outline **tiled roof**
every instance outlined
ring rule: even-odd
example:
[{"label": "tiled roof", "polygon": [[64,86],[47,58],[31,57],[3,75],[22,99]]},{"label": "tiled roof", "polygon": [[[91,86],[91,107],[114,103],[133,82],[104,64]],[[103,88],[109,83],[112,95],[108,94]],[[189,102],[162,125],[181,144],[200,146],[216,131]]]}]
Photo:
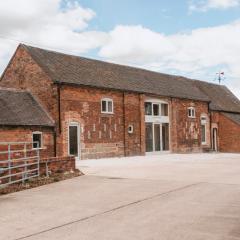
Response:
[{"label": "tiled roof", "polygon": [[144,93],[154,94],[162,96],[175,97],[208,101],[208,97],[199,90],[194,84],[194,82],[186,78],[164,74],[132,67],[131,67],[95,60],[79,57],[41,49],[24,45],[23,45],[27,50],[35,61],[39,64],[52,79],[53,81],[57,82],[89,86],[95,87],[137,92]]},{"label": "tiled roof", "polygon": [[43,109],[32,96],[29,92],[24,91],[20,91],[0,88],[0,125],[5,125],[9,126],[14,125],[29,126],[54,126],[53,120],[51,119]]},{"label": "tiled roof", "polygon": [[123,91],[131,91],[156,95],[161,96],[207,101],[211,102],[210,105],[210,109],[220,111],[240,112],[240,102],[227,87],[219,85],[177,76],[164,74],[133,67],[126,66],[90,59],[65,54],[33,47],[22,45],[29,53],[32,57],[52,79],[55,82],[103,88],[120,90]]},{"label": "tiled roof", "polygon": [[240,114],[228,113],[223,113],[226,117],[230,119],[236,123],[240,125]]},{"label": "tiled roof", "polygon": [[219,111],[234,112],[240,113],[240,102],[239,100],[227,87],[222,85],[218,85],[201,81],[195,81],[196,84],[202,92],[206,95],[207,95],[211,102],[210,103],[210,109],[213,110]]}]

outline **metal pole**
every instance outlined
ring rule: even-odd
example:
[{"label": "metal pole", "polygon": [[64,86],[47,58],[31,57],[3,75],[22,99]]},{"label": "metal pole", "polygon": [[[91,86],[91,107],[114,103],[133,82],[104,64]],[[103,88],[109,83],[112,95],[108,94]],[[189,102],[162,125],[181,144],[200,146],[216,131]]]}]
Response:
[{"label": "metal pole", "polygon": [[26,150],[28,149],[26,149],[27,147],[26,143],[24,143],[24,163],[25,167],[24,168],[24,172],[22,181],[24,184],[26,177],[27,179],[27,164],[26,166],[27,162],[26,160],[27,154],[26,156],[27,152]]},{"label": "metal pole", "polygon": [[39,150],[40,152],[39,147],[39,142],[37,142],[37,157],[38,169],[38,173],[37,175],[39,178],[40,174],[40,157]]},{"label": "metal pole", "polygon": [[8,173],[10,177],[9,178],[9,184],[12,180],[11,173],[11,146],[12,145],[8,144],[8,170],[9,168]]}]

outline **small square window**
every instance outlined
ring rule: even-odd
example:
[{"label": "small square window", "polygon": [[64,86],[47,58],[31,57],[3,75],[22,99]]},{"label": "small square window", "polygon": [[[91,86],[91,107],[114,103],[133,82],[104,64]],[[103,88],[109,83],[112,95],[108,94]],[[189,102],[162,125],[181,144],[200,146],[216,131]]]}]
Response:
[{"label": "small square window", "polygon": [[196,112],[194,107],[190,107],[189,109],[188,107],[188,117],[191,118],[195,118],[196,116]]},{"label": "small square window", "polygon": [[105,98],[107,99],[102,99],[101,104],[101,112],[104,113],[112,114],[113,112],[113,103],[112,99],[109,99]]},{"label": "small square window", "polygon": [[32,135],[33,144],[33,148],[35,149],[40,148],[42,148],[42,133],[40,132],[34,132]]}]

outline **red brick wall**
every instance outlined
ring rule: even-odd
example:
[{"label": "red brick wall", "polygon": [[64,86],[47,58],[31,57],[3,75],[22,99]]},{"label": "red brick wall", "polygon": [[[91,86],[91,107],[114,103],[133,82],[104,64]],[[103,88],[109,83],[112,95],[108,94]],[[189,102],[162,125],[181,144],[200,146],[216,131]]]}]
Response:
[{"label": "red brick wall", "polygon": [[[208,104],[204,102],[188,100],[178,99],[172,99],[171,108],[171,142],[172,142],[171,146],[172,152],[178,152],[201,151],[206,148],[206,149],[210,148],[211,143],[210,138],[210,121],[208,111]],[[208,121],[207,128],[207,144],[202,146],[201,139],[201,116],[206,116]],[[188,118],[188,107],[194,107],[196,110],[196,118]]]},{"label": "red brick wall", "polygon": [[52,173],[61,173],[69,171],[75,171],[76,169],[75,162],[76,164],[75,157],[71,156],[67,156],[65,157],[52,157],[41,159],[40,164],[40,174],[42,175],[46,175]]},{"label": "red brick wall", "polygon": [[[41,150],[40,151],[40,156],[43,158],[49,157],[53,157],[54,155],[54,139],[52,130],[47,128],[27,127],[0,127],[0,151],[4,151],[8,150],[6,145],[2,145],[1,142],[32,142],[32,132],[37,131],[41,131],[43,135],[42,134],[43,140],[43,146]],[[23,149],[23,146],[17,145],[19,146],[12,146],[12,148]],[[2,158],[6,158],[7,156],[3,157],[3,155],[0,156]],[[30,147],[29,145],[28,148]]]},{"label": "red brick wall", "polygon": [[[68,156],[66,157],[50,157],[42,159],[41,158],[39,163],[40,171],[40,175],[45,175],[47,176],[53,173],[63,173],[67,172],[74,171],[76,170],[75,161],[75,157]],[[24,167],[21,166],[25,164],[26,163],[22,160],[18,160],[11,164],[15,168],[11,170],[11,174],[17,174],[18,175],[12,176],[12,181],[19,180],[23,179],[22,178],[22,172],[24,171]],[[32,165],[27,167],[27,170],[36,169],[37,159],[36,160],[32,160],[28,161],[28,164],[34,164]],[[7,177],[0,180],[0,184],[8,183],[9,178]],[[9,175],[8,171],[2,171],[4,172],[0,172],[0,177],[6,176]],[[0,160],[0,168],[3,167],[3,168],[7,166],[7,163],[2,163]]]},{"label": "red brick wall", "polygon": [[[71,121],[79,123],[82,127],[81,138],[81,150],[82,158],[92,158],[144,154],[145,148],[144,95],[114,91],[110,91],[91,88],[65,86],[61,86],[61,129],[58,129],[58,95],[57,86],[51,81],[47,75],[34,61],[28,53],[23,47],[19,47],[15,55],[4,74],[0,82],[0,86],[12,88],[28,89],[39,101],[45,108],[56,122],[57,134],[57,156],[64,156],[68,155],[68,126]],[[208,115],[208,107],[207,103],[202,102],[178,99],[170,100],[170,128],[171,150],[174,152],[199,151],[210,146],[210,135],[209,130],[207,135],[208,143],[205,147],[201,145],[200,117],[202,113]],[[108,97],[113,98],[114,104],[114,114],[100,114],[101,98]],[[187,108],[192,105],[195,106],[197,115],[194,120],[188,118],[187,113]],[[134,130],[133,134],[128,134],[128,126],[133,124]],[[48,154],[52,156],[54,152]]]},{"label": "red brick wall", "polygon": [[[138,94],[123,93],[115,91],[110,91],[91,88],[86,88],[66,86],[62,86],[61,91],[61,108],[62,130],[62,134],[58,140],[58,144],[60,145],[61,152],[58,152],[58,155],[68,155],[68,126],[70,122],[78,122],[81,127],[81,159],[119,156],[130,155],[140,155],[144,151],[143,146],[141,148],[141,143],[143,144],[146,142],[141,140],[141,121],[142,113],[140,110],[142,109],[142,105],[141,99]],[[101,98],[110,98],[113,100],[114,108],[114,114],[101,114]],[[129,125],[134,125],[134,134],[129,134],[127,129]],[[124,148],[124,142],[126,147]]]},{"label": "red brick wall", "polygon": [[[143,146],[140,145],[145,145],[145,136],[142,136],[142,127],[143,127],[141,123],[144,122],[144,104],[142,104],[142,100],[140,95],[138,94],[134,94],[126,93],[125,95],[124,93],[125,113],[125,138],[126,154],[127,156],[136,155],[140,155],[144,152],[142,152]],[[128,128],[131,124],[133,127],[133,133],[128,133]]]},{"label": "red brick wall", "polygon": [[57,86],[53,84],[52,80],[48,76],[35,62],[24,48],[20,46],[17,50],[9,65],[5,71],[0,81],[0,87],[14,88],[21,89],[25,89],[29,90],[38,101],[47,111],[51,115],[53,119],[57,122],[58,118],[57,92]]},{"label": "red brick wall", "polygon": [[234,122],[222,114],[219,114],[218,132],[219,136],[219,150],[222,152],[235,152],[239,153],[240,151],[240,125]]}]

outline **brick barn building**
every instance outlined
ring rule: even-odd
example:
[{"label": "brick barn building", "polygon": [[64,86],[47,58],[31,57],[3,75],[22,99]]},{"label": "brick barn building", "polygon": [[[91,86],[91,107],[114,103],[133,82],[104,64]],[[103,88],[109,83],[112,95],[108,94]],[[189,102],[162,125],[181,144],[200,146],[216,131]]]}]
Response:
[{"label": "brick barn building", "polygon": [[44,154],[51,156],[60,156],[75,155],[78,159],[139,155],[167,152],[200,152],[205,151],[240,152],[240,101],[224,86],[203,82],[182,77],[169,75],[126,66],[78,57],[41,49],[20,44],[2,76],[0,82],[0,141],[39,141]]}]

